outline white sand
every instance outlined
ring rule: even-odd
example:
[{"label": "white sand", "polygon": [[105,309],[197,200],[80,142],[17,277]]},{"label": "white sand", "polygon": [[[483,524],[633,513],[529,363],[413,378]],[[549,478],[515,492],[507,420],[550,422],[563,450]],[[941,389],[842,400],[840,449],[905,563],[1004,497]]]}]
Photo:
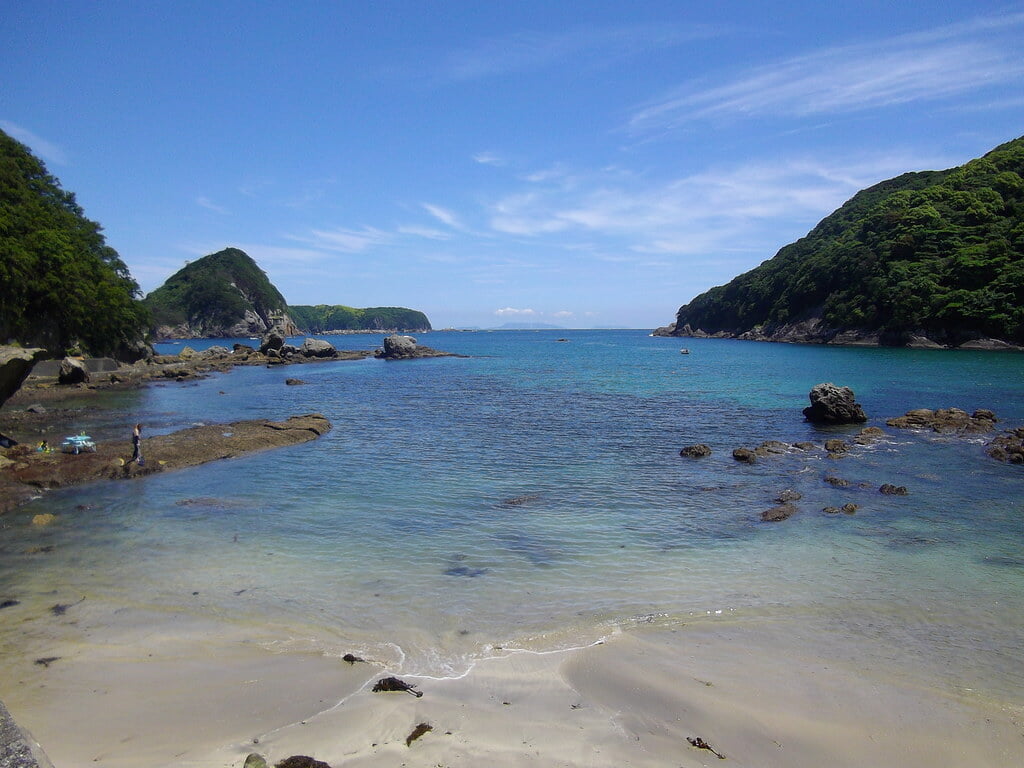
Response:
[{"label": "white sand", "polygon": [[[100,766],[144,768],[241,766],[248,751],[258,751],[272,763],[294,754],[308,754],[333,766],[615,766],[742,766],[773,767],[868,766],[1005,768],[1024,764],[1024,700],[996,702],[912,683],[912,676],[893,677],[880,670],[854,670],[842,660],[809,656],[806,643],[786,643],[792,626],[724,621],[629,632],[587,649],[547,654],[517,653],[478,662],[464,678],[443,680],[404,677],[425,692],[421,699],[405,693],[372,694],[371,683],[391,672],[370,664],[353,665],[311,652],[275,653],[243,632],[195,625],[177,626],[174,632],[130,632],[121,643],[63,646],[65,657],[45,669],[23,658],[0,674],[0,695],[16,717],[41,743],[57,767]],[[689,745],[686,738],[700,736],[727,759]],[[405,741],[419,722],[434,728],[407,747]]]}]

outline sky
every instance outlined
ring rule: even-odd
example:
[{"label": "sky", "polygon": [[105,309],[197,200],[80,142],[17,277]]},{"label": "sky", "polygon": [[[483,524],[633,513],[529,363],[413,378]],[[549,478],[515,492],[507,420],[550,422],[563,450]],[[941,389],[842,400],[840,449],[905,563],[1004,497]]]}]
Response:
[{"label": "sky", "polygon": [[253,2],[2,0],[0,30],[0,128],[29,147],[103,231],[144,291],[152,291],[189,261],[231,246],[250,254],[291,304],[407,307],[424,311],[435,328],[541,323],[570,328],[652,328],[672,322],[680,305],[770,258],[865,186],[905,172],[953,167],[1024,133],[1024,2],[965,1],[620,2],[411,2]]}]

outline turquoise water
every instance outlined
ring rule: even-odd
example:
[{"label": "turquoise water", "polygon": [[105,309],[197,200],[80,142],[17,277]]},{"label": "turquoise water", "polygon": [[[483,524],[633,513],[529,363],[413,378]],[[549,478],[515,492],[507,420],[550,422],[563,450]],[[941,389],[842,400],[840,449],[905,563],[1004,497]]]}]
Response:
[{"label": "turquoise water", "polygon": [[[837,461],[819,452],[789,454],[741,466],[730,457],[734,447],[852,436],[859,428],[816,428],[801,417],[811,387],[822,380],[852,386],[874,425],[915,407],[991,408],[1007,427],[1024,424],[1024,355],[815,347],[699,339],[680,340],[652,338],[642,331],[559,331],[555,332],[433,332],[419,341],[470,357],[394,362],[370,360],[275,368],[241,368],[197,382],[169,383],[118,396],[122,412],[85,414],[82,425],[100,439],[119,436],[137,419],[153,434],[195,424],[319,412],[330,418],[334,430],[312,443],[135,481],[51,493],[1,520],[0,597],[46,606],[83,596],[113,615],[125,607],[181,612],[262,629],[288,648],[368,655],[405,674],[455,675],[499,646],[549,650],[589,642],[625,626],[716,620],[772,620],[819,628],[820,651],[965,690],[1019,700],[1024,682],[1024,470],[986,458],[981,441],[888,430],[887,438]],[[759,513],[786,487],[800,491],[799,514],[779,524],[761,523]],[[681,446],[707,442],[715,453],[702,461],[679,458]],[[331,337],[342,348],[375,348],[380,336]],[[851,501],[861,506],[855,515],[828,516],[820,510]],[[882,496],[876,489],[885,482],[908,486],[907,497]],[[40,511],[57,514],[58,523],[41,529],[29,523]],[[852,481],[851,488],[837,489],[822,480],[829,473]],[[5,626],[5,645],[17,645],[17,626]],[[287,377],[303,378],[306,386],[285,386]]]}]

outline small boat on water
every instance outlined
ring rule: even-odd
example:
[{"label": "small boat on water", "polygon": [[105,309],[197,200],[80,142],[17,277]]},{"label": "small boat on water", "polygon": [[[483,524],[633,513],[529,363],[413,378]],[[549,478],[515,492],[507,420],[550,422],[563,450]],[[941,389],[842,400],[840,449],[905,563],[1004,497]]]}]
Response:
[{"label": "small boat on water", "polygon": [[690,354],[690,353],[689,349],[685,348],[682,348],[680,351],[681,354]]}]

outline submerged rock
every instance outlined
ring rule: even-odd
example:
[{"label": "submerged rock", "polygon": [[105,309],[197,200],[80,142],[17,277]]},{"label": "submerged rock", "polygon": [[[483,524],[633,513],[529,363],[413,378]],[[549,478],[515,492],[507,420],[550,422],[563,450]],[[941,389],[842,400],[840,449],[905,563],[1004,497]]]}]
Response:
[{"label": "submerged rock", "polygon": [[1020,427],[994,439],[987,448],[988,455],[997,460],[1017,464],[1024,464],[1024,427]]},{"label": "submerged rock", "polygon": [[756,456],[755,452],[747,448],[741,447],[733,450],[732,455],[735,460],[744,463],[754,463],[756,460]]},{"label": "submerged rock", "polygon": [[841,387],[831,383],[821,383],[814,386],[809,393],[811,405],[803,410],[806,419],[814,423],[829,424],[851,424],[867,422],[867,418],[860,404],[856,402],[853,390],[846,386]]},{"label": "submerged rock", "polygon": [[787,502],[774,507],[761,513],[761,520],[768,522],[777,522],[787,519],[797,512],[798,508],[793,504],[787,501]]},{"label": "submerged rock", "polygon": [[896,486],[892,484],[886,483],[879,488],[880,493],[887,495],[893,495],[904,496],[908,495],[908,489],[904,486]]},{"label": "submerged rock", "polygon": [[906,412],[904,416],[891,418],[886,421],[887,425],[903,429],[929,429],[937,433],[950,434],[983,434],[993,430],[998,419],[992,411],[985,409],[976,409],[972,415],[961,409],[953,407],[938,410],[916,409]]},{"label": "submerged rock", "polygon": [[712,453],[712,449],[707,445],[702,443],[684,447],[680,452],[680,456],[692,458],[697,458],[710,456]]}]

